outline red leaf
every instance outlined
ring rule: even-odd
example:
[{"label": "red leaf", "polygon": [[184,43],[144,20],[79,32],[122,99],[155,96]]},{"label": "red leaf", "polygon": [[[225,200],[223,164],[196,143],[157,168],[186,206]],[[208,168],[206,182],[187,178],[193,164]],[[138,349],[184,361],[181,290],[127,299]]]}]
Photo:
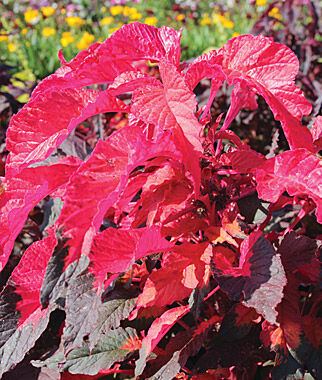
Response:
[{"label": "red leaf", "polygon": [[33,96],[50,88],[63,88],[80,87],[100,83],[112,82],[120,73],[133,70],[132,63],[143,59],[157,61],[165,59],[178,66],[180,62],[180,47],[181,31],[178,32],[171,28],[165,26],[158,28],[136,22],[125,25],[116,32],[102,44],[96,43],[90,46],[88,49],[81,52],[71,61],[41,82],[34,91]]},{"label": "red leaf", "polygon": [[[230,108],[226,117],[225,128],[229,125],[232,117],[244,106],[254,105],[253,91],[263,96],[273,112],[275,119],[281,121],[285,135],[292,149],[304,147],[311,151],[313,150],[312,137],[308,129],[300,124],[301,116],[311,113],[311,105],[305,98],[299,88],[293,83],[298,71],[298,61],[294,53],[287,47],[261,35],[257,36],[246,35],[232,39],[221,49],[207,53],[199,57],[190,67],[187,72],[187,81],[196,81],[195,75],[189,75],[195,70],[194,65],[201,71],[201,80],[204,75],[211,77],[219,74],[219,65],[228,83],[237,85],[233,95]],[[207,65],[204,61],[208,61]]]},{"label": "red leaf", "polygon": [[127,107],[124,103],[105,92],[101,92],[84,89],[68,89],[64,90],[55,90],[49,91],[31,99],[23,108],[19,113],[12,118],[7,133],[7,148],[10,152],[7,160],[6,171],[6,175],[11,177],[15,175],[25,167],[45,159],[59,146],[74,129],[76,126],[89,117],[102,112],[127,112]]},{"label": "red leaf", "polygon": [[157,156],[176,156],[171,149],[172,145],[169,134],[155,141],[147,140],[141,132],[140,127],[133,125],[121,129],[113,134],[105,141],[99,141],[90,157],[71,178],[68,186],[66,200],[57,223],[58,228],[63,228],[64,237],[70,238],[68,244],[71,248],[67,264],[79,256],[81,252],[85,255],[89,253],[93,237],[99,229],[108,209],[115,204],[124,189],[130,174],[136,167]]},{"label": "red leaf", "polygon": [[318,157],[305,149],[298,149],[291,151],[287,151],[267,160],[264,164],[259,167],[256,173],[257,188],[258,194],[260,198],[271,202],[276,202],[281,194],[286,190],[292,196],[299,195],[297,196],[305,195],[311,198],[315,203],[317,207],[316,214],[318,222],[322,224],[322,194],[320,185],[320,181],[322,172],[321,161]]},{"label": "red leaf", "polygon": [[151,226],[155,223],[162,222],[173,212],[179,212],[186,207],[193,195],[193,188],[191,183],[186,177],[182,165],[173,163],[174,164],[166,164],[162,167],[158,169],[147,178],[146,182],[142,187],[140,199],[133,208],[129,215],[135,217],[132,223],[132,227],[136,227],[145,222],[147,226]]},{"label": "red leaf", "polygon": [[25,222],[30,211],[45,197],[66,183],[71,175],[79,166],[81,161],[73,156],[59,161],[48,166],[42,166],[35,168],[28,168],[23,170],[20,174],[9,180],[4,181],[2,185],[4,190],[0,196],[0,259],[1,269],[5,265],[13,247],[14,242]]},{"label": "red leaf", "polygon": [[123,93],[132,91],[141,86],[152,85],[158,85],[158,81],[157,79],[139,71],[126,71],[117,76],[113,82],[108,88],[108,91],[111,95],[116,96]]},{"label": "red leaf", "polygon": [[140,351],[140,358],[136,363],[135,376],[137,377],[143,372],[146,362],[146,360],[150,354],[163,337],[177,321],[179,319],[183,317],[189,310],[189,306],[180,306],[167,311],[154,321],[151,326],[146,337],[142,341],[142,345]]},{"label": "red leaf", "polygon": [[199,136],[202,130],[202,127],[194,115],[194,111],[196,107],[195,96],[185,83],[184,78],[174,65],[165,61],[161,61],[159,66],[163,85],[161,83],[140,88],[133,92],[131,111],[138,119],[142,120],[146,123],[151,123],[155,125],[159,131],[167,130],[171,130],[175,137],[175,144],[183,156],[184,163],[186,167],[190,171],[194,178],[196,189],[199,189],[200,180],[199,157],[202,151],[201,141]]},{"label": "red leaf", "polygon": [[322,149],[322,116],[317,116],[313,125],[311,129],[311,133],[313,138],[314,144],[316,148],[316,152],[317,152]]},{"label": "red leaf", "polygon": [[158,228],[153,227],[151,228],[145,228],[129,230],[118,229],[110,228],[97,235],[94,240],[90,256],[92,264],[91,269],[100,285],[104,280],[107,273],[119,273],[127,271],[130,266],[137,260],[145,256],[155,253],[167,251],[173,247],[173,243],[171,243],[162,237]]},{"label": "red leaf", "polygon": [[202,287],[206,281],[206,266],[210,264],[210,258],[212,254],[212,249],[208,242],[197,244],[184,244],[174,247],[171,253],[164,255],[161,269],[154,271],[149,277],[146,282],[142,293],[138,296],[137,308],[151,306],[160,306],[169,305],[175,301],[189,296],[192,290],[198,286]]}]

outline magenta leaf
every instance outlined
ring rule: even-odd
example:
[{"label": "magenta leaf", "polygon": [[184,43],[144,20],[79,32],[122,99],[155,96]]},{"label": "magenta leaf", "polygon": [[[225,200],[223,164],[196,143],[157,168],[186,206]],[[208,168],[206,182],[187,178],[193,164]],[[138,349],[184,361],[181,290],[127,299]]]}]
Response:
[{"label": "magenta leaf", "polygon": [[150,328],[146,337],[142,341],[142,345],[139,352],[140,356],[136,364],[135,374],[137,378],[143,371],[146,364],[146,360],[159,342],[163,337],[177,321],[179,319],[183,317],[189,310],[189,306],[181,306],[166,311],[162,316],[156,319],[152,324]]},{"label": "magenta leaf", "polygon": [[17,267],[14,270],[6,286],[0,295],[0,315],[1,319],[0,332],[0,344],[1,348],[0,353],[0,376],[4,373],[9,370],[22,360],[27,352],[33,347],[36,341],[47,326],[49,320],[50,312],[55,308],[55,304],[49,309],[42,309],[40,301],[40,289],[49,259],[56,243],[56,239],[52,229],[50,229],[48,237],[33,244],[28,248]]},{"label": "magenta leaf", "polygon": [[81,161],[73,156],[59,161],[51,165],[24,169],[20,174],[9,180],[5,180],[2,185],[5,191],[0,196],[0,222],[1,226],[0,233],[0,263],[2,269],[6,263],[13,247],[14,242],[25,222],[29,213],[43,198],[65,185],[71,175],[79,166]]},{"label": "magenta leaf", "polygon": [[104,141],[99,141],[90,157],[71,178],[68,187],[66,200],[56,227],[63,229],[63,235],[70,239],[68,243],[71,249],[68,263],[79,257],[80,252],[88,254],[94,236],[99,229],[108,209],[115,204],[124,189],[132,170],[149,160],[160,155],[171,156],[178,156],[171,151],[173,145],[169,135],[152,142],[141,135],[140,127],[132,125],[121,129]]},{"label": "magenta leaf", "polygon": [[185,165],[194,177],[196,189],[199,189],[200,177],[200,173],[198,161],[202,151],[200,136],[203,128],[196,118],[194,113],[196,106],[195,96],[192,91],[188,88],[182,75],[174,65],[165,61],[161,61],[159,67],[163,85],[159,81],[156,85],[151,85],[134,90],[131,108],[131,112],[136,118],[145,122],[154,124],[160,133],[164,130],[170,130],[174,135],[175,143],[178,150],[182,153]]},{"label": "magenta leaf", "polygon": [[[231,39],[224,47],[216,51],[206,53],[192,63],[186,74],[187,82],[191,81],[192,87],[205,76],[211,78],[219,74],[220,81],[223,81],[222,72],[229,85],[239,86],[238,91],[235,91],[224,125],[226,129],[233,118],[243,106],[255,105],[252,91],[263,96],[273,112],[275,119],[281,121],[285,135],[292,149],[304,147],[311,151],[313,150],[312,137],[308,129],[300,124],[301,116],[311,113],[311,106],[294,82],[299,66],[298,61],[294,53],[284,45],[273,42],[272,40],[261,35],[257,36],[246,35]],[[200,70],[200,78],[194,73]],[[216,84],[214,93],[220,85]]]},{"label": "magenta leaf", "polygon": [[[171,28],[165,26],[161,28],[157,28],[137,22],[125,25],[114,33],[113,35],[102,44],[96,43],[92,45],[86,50],[81,52],[72,60],[59,69],[53,74],[41,82],[34,91],[34,96],[45,91],[50,88],[63,88],[80,87],[100,83],[112,82],[117,76],[123,72],[132,70],[134,62],[144,59],[148,60],[157,61],[164,59],[178,66],[180,62],[180,47],[181,31],[178,32]],[[131,39],[131,44],[127,43]]]},{"label": "magenta leaf", "polygon": [[137,260],[145,256],[164,251],[167,251],[173,248],[173,244],[169,242],[161,236],[160,230],[156,227],[145,228],[129,230],[109,228],[96,236],[94,240],[92,249],[90,255],[90,259],[92,263],[91,269],[94,274],[99,285],[103,282],[107,273],[118,273],[125,272]]},{"label": "magenta leaf", "polygon": [[315,203],[317,207],[316,214],[318,222],[322,223],[322,193],[320,184],[320,180],[322,173],[321,161],[319,157],[304,149],[295,149],[297,150],[283,152],[275,157],[268,160],[257,169],[256,176],[258,194],[260,198],[272,202],[276,202],[281,194],[286,190],[290,196],[297,196],[305,195],[311,198]]},{"label": "magenta leaf", "polygon": [[108,94],[108,92],[101,92],[84,89],[67,89],[63,91],[54,89],[38,96],[33,98],[19,113],[12,118],[7,133],[7,148],[10,152],[7,162],[6,169],[7,176],[12,176],[17,174],[25,167],[45,159],[62,143],[78,124],[90,117],[99,113],[110,112],[127,112],[128,108],[124,103]]}]

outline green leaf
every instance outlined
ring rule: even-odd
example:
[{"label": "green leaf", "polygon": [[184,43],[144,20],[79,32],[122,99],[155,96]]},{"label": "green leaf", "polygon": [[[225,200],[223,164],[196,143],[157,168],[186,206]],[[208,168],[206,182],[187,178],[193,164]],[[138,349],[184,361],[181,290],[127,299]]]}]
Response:
[{"label": "green leaf", "polygon": [[127,356],[133,352],[132,342],[137,340],[136,330],[128,327],[126,329],[120,328],[114,330],[110,330],[107,335],[102,335],[99,341],[91,352],[88,343],[84,343],[83,347],[74,349],[68,353],[66,360],[63,366],[63,371],[67,371],[73,374],[80,374],[95,375],[102,369],[108,369],[116,362],[120,362],[127,358]]}]

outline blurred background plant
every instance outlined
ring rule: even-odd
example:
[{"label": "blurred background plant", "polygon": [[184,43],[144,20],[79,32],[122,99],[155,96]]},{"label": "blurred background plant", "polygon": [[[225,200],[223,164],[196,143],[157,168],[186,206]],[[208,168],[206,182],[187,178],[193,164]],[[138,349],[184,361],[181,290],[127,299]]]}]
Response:
[{"label": "blurred background plant", "polygon": [[259,18],[259,14],[267,5],[267,1],[263,0],[251,1],[244,0],[236,1],[210,2],[206,0],[165,0],[161,2],[149,0],[141,1],[107,0],[34,1],[21,1],[3,0],[0,6],[0,53],[3,61],[17,68],[17,71],[26,73],[26,79],[41,79],[47,76],[60,66],[57,54],[61,48],[68,61],[81,50],[88,48],[94,42],[102,42],[125,23],[140,22],[156,26],[168,25],[176,29],[184,27],[182,41],[183,52],[182,59],[186,60],[202,53],[205,49],[221,47],[229,38],[247,33]]}]

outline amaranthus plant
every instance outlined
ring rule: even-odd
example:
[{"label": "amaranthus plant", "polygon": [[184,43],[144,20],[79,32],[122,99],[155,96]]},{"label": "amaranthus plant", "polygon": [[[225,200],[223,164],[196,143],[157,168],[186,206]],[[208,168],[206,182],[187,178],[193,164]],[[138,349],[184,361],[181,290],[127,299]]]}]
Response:
[{"label": "amaranthus plant", "polygon": [[[318,379],[322,372],[319,354],[321,350],[320,271],[318,233],[308,227],[305,217],[322,222],[321,162],[318,152],[321,147],[321,118],[317,119],[311,131],[301,124],[301,117],[310,113],[311,107],[294,81],[298,71],[298,60],[290,49],[266,37],[247,35],[233,38],[223,48],[203,54],[190,63],[180,61],[180,31],[134,23],[121,28],[102,44],[95,43],[68,63],[60,53],[61,67],[37,86],[29,102],[11,121],[7,134],[8,155],[5,178],[1,180],[0,217],[1,267],[5,268],[17,237],[34,207],[45,198],[48,213],[41,226],[41,238],[30,245],[8,279],[0,297],[0,316],[1,374],[10,371],[26,357],[35,368],[34,376],[87,379],[113,374],[144,379],[203,378],[300,378],[307,372]],[[290,149],[275,155],[278,145],[275,140],[268,157],[254,150],[228,128],[242,108],[256,109],[258,96],[262,96],[281,125]],[[95,114],[120,111],[128,115],[129,124],[98,143],[92,152],[66,151],[63,147],[79,124]],[[211,119],[211,107],[217,91],[225,80],[232,87],[231,104],[224,118]],[[193,91],[203,78],[211,79],[211,93],[207,105],[199,108]],[[139,70],[142,59],[158,65],[160,79]],[[275,221],[291,211],[291,222],[277,229]],[[96,84],[108,84],[105,90],[87,88]],[[54,330],[52,321],[59,317],[62,323]],[[125,92],[131,94],[130,101],[123,101]]]}]

